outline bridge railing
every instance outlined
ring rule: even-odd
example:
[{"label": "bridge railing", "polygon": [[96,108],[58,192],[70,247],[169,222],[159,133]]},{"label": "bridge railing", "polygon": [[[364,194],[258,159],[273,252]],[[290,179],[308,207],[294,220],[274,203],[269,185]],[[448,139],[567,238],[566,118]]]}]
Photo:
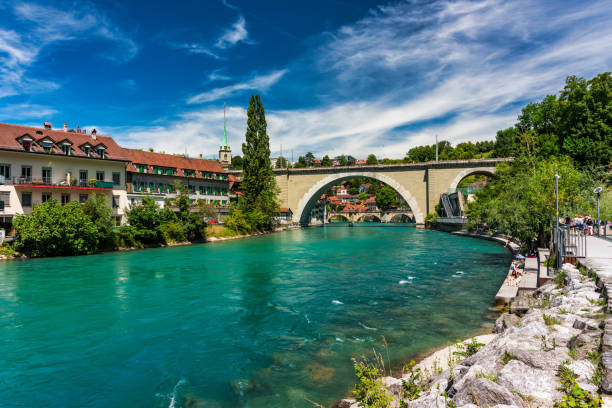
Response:
[{"label": "bridge railing", "polygon": [[481,190],[484,188],[481,186],[475,186],[471,187],[451,188],[448,189],[448,194],[452,194],[455,193],[460,192],[464,195],[468,195],[476,193],[476,192]]}]

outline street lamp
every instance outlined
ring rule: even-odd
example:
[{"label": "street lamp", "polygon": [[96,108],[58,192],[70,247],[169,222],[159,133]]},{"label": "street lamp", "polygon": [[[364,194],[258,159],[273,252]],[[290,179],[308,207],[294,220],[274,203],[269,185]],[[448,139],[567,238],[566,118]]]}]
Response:
[{"label": "street lamp", "polygon": [[599,223],[600,215],[599,204],[600,194],[603,189],[602,187],[598,187],[593,190],[594,194],[596,194],[597,198],[597,219]]},{"label": "street lamp", "polygon": [[561,265],[561,261],[560,257],[561,257],[560,245],[559,240],[560,240],[559,221],[559,206],[558,181],[560,177],[557,172],[555,174],[555,184],[556,206],[556,221],[555,240],[555,244],[557,249],[556,252],[556,265],[558,269]]}]

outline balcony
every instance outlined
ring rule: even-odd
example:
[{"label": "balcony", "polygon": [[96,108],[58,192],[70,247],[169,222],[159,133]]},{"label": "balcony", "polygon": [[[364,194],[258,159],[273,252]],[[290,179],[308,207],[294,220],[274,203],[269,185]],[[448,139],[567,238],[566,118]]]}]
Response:
[{"label": "balcony", "polygon": [[113,182],[103,181],[97,181],[94,183],[89,180],[78,180],[74,179],[69,181],[65,178],[55,179],[48,177],[30,177],[26,176],[7,178],[0,176],[0,185],[13,185],[16,187],[36,187],[53,188],[76,189],[99,190],[112,190],[114,186]]}]

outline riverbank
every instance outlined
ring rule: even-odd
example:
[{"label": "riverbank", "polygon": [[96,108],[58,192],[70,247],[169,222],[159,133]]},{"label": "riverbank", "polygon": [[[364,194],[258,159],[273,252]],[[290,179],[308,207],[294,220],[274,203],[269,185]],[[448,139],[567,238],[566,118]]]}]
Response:
[{"label": "riverbank", "polygon": [[[201,241],[168,242],[164,244],[144,245],[141,247],[117,247],[116,249],[103,251],[98,253],[126,252],[146,249],[167,248],[202,244],[220,242],[230,240],[249,238],[259,236],[267,235],[273,233],[299,229],[302,227],[298,226],[287,226],[276,228],[272,231],[258,232],[249,234],[229,235],[218,229],[214,229],[214,227],[221,227],[226,230],[228,229],[220,225],[216,225],[211,229],[214,235],[207,235],[206,239]],[[12,250],[12,248],[9,252],[7,247],[0,247],[0,261],[14,260],[21,259],[21,260],[30,259],[30,257]]]},{"label": "riverbank", "polygon": [[[390,407],[397,407],[402,400],[410,407],[429,408],[444,406],[470,407],[479,406],[501,406],[524,407],[535,406],[552,407],[565,396],[574,382],[584,391],[580,399],[596,399],[600,386],[605,389],[607,375],[602,366],[601,342],[607,320],[607,294],[594,282],[598,279],[594,271],[589,272],[586,268],[580,269],[566,263],[557,285],[551,282],[546,284],[526,299],[531,306],[524,315],[503,313],[497,321],[494,334],[476,339],[482,346],[473,354],[459,360],[453,360],[453,349],[461,346],[452,346],[436,352],[424,359],[417,365],[425,378],[417,384],[423,389],[420,395],[412,401],[407,401],[403,394],[403,383],[411,381],[408,374],[400,378],[386,377],[380,380],[385,392],[394,397]],[[353,400],[343,400],[336,406],[356,408],[358,404]]]}]

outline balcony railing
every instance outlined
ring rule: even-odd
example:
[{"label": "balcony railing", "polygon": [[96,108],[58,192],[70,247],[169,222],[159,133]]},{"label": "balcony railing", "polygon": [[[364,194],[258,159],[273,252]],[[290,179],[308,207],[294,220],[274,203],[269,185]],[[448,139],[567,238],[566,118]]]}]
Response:
[{"label": "balcony railing", "polygon": [[97,181],[93,183],[89,180],[76,180],[76,179],[69,181],[65,178],[57,179],[53,179],[49,177],[34,177],[22,176],[7,178],[0,175],[0,185],[20,185],[43,186],[62,187],[85,188],[99,188],[112,189],[114,186],[113,182],[105,181]]}]

